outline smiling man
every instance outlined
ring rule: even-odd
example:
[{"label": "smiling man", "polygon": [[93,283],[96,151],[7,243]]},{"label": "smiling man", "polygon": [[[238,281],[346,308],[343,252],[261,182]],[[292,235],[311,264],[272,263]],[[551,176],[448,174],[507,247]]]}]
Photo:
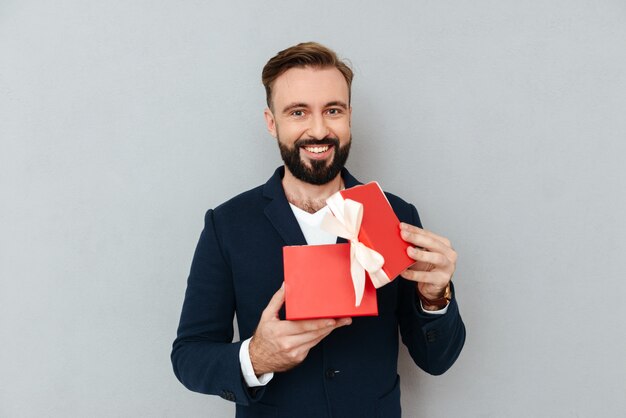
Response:
[{"label": "smiling man", "polygon": [[[388,200],[402,222],[399,226],[409,254],[416,262],[397,279],[377,291],[379,315],[375,317],[343,318],[291,321],[284,320],[283,309],[284,300],[282,260],[282,248],[287,245],[328,244],[337,242],[337,238],[321,230],[319,226],[328,209],[324,200],[339,190],[360,184],[344,167],[351,147],[351,87],[353,72],[334,52],[319,44],[310,42],[297,45],[280,52],[266,63],[262,76],[268,107],[264,113],[268,131],[277,141],[284,163],[265,184],[237,196],[207,213],[190,272],[178,332],[172,351],[172,361],[176,377],[192,391],[218,395],[237,404],[237,417],[397,417],[401,416],[399,379],[397,368],[399,334],[416,364],[428,373],[441,375],[454,363],[464,345],[465,329],[458,310],[451,281],[458,257],[447,239],[422,229],[416,208],[395,196],[387,193]],[[241,341],[233,342],[233,318],[236,314]]]}]

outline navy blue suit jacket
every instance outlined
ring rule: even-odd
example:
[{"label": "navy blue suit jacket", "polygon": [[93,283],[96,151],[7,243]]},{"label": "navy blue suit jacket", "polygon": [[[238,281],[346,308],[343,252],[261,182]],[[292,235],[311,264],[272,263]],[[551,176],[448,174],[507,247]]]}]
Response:
[{"label": "navy blue suit jacket", "polygon": [[[177,337],[174,342],[171,357],[176,376],[189,390],[209,394],[215,394],[236,403],[237,417],[400,417],[400,390],[397,369],[398,347],[398,330],[415,363],[429,374],[441,374],[451,366],[459,355],[465,339],[465,330],[454,296],[445,315],[437,316],[425,314],[419,308],[414,283],[400,278],[377,290],[379,316],[354,318],[351,325],[337,329],[311,350],[304,362],[288,372],[276,373],[266,387],[249,389],[243,380],[238,356],[241,342],[233,342],[233,318],[235,313],[241,341],[252,336],[264,308],[283,281],[282,247],[286,245],[305,245],[306,241],[285,196],[281,182],[285,170],[281,166],[266,184],[239,195],[205,214],[205,226],[196,249],[188,281]],[[421,226],[416,208],[395,196],[387,193],[390,204],[401,221]],[[342,175],[347,188],[360,183],[344,169]]]}]

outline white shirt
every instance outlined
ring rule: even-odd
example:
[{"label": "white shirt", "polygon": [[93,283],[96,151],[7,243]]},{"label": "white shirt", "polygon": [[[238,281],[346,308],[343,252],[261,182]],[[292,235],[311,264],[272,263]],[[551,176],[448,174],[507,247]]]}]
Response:
[{"label": "white shirt", "polygon": [[[290,206],[296,218],[308,245],[336,244],[337,236],[331,234],[319,228],[325,215],[330,210],[327,206],[312,214],[305,211],[290,203]],[[242,373],[245,381],[248,387],[252,387],[265,386],[273,377],[273,373],[266,373],[257,377],[252,366],[249,353],[249,347],[250,339],[246,339],[242,344],[239,352],[239,356]],[[422,310],[428,314],[439,315],[447,313],[447,306],[437,311],[425,311],[422,305]]]}]

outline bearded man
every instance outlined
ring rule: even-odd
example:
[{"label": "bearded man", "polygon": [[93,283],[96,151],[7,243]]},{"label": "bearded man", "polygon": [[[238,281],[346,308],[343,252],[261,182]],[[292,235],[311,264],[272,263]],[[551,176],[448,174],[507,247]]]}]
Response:
[{"label": "bearded man", "polygon": [[[401,223],[401,236],[407,243],[407,253],[416,262],[389,284],[377,290],[379,316],[288,321],[284,319],[284,300],[282,250],[285,245],[330,244],[343,241],[318,228],[328,210],[325,200],[337,191],[360,184],[345,168],[351,144],[351,96],[352,70],[333,51],[310,41],[285,49],[269,60],[262,73],[268,105],[264,113],[268,131],[277,141],[284,163],[265,184],[241,194],[205,214],[205,224],[192,263],[179,326],[171,357],[176,376],[191,391],[217,395],[236,403],[236,417],[401,417],[400,384],[397,368],[399,334],[416,364],[426,372],[436,375],[443,373],[455,362],[465,342],[465,328],[460,316],[451,281],[458,256],[447,239],[422,229],[418,214],[414,206],[391,194],[385,194]],[[235,313],[241,341],[233,342],[233,320]]]}]

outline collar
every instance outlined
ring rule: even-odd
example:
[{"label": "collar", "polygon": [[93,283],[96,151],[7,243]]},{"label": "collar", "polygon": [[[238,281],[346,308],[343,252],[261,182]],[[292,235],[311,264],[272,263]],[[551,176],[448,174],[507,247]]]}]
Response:
[{"label": "collar", "polygon": [[[306,245],[307,243],[286,197],[282,185],[282,179],[284,175],[284,166],[277,168],[271,178],[267,181],[263,187],[263,193],[264,197],[271,200],[264,209],[265,215],[284,240],[287,245]],[[345,187],[348,188],[362,184],[355,178],[344,168],[341,172]]]}]

